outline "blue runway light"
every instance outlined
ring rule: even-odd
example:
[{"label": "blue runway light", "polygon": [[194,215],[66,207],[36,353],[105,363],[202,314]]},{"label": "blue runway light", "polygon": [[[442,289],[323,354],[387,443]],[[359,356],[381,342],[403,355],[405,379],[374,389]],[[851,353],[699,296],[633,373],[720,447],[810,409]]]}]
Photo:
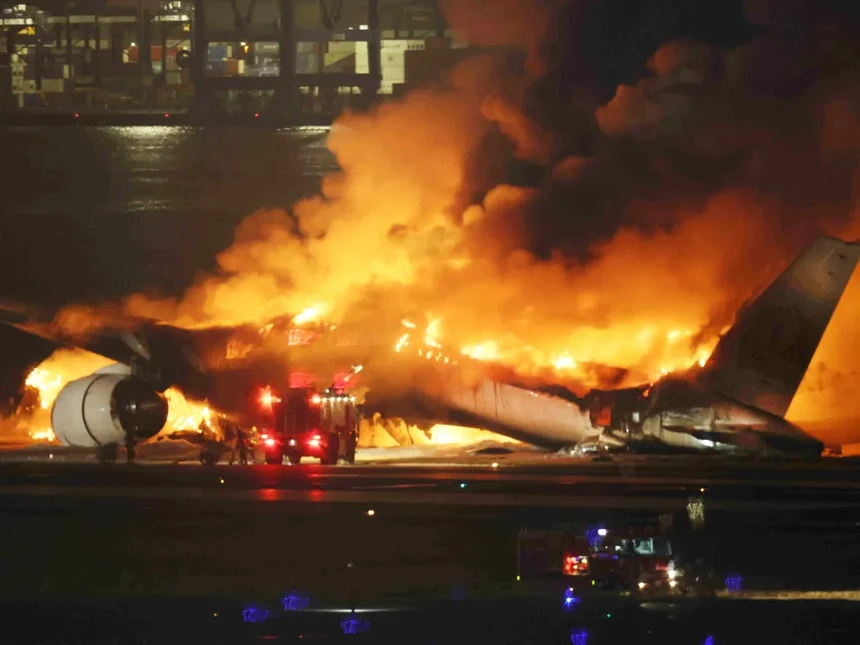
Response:
[{"label": "blue runway light", "polygon": [[703,643],[703,645],[715,645],[714,637],[711,635],[707,635]]},{"label": "blue runway light", "polygon": [[370,623],[366,621],[362,621],[354,618],[350,618],[342,622],[341,625],[344,634],[356,634],[369,631],[370,627]]},{"label": "blue runway light", "polygon": [[281,602],[285,611],[295,611],[307,608],[310,598],[301,596],[295,591],[291,591],[290,593],[284,596],[281,600]]},{"label": "blue runway light", "polygon": [[587,640],[588,634],[587,630],[582,629],[580,630],[575,630],[571,631],[570,638],[570,642],[574,645],[587,645]]},{"label": "blue runway light", "polygon": [[563,605],[565,609],[569,609],[573,607],[580,602],[580,598],[575,595],[572,588],[568,588],[565,592],[563,601]]},{"label": "blue runway light", "polygon": [[726,577],[725,581],[726,589],[729,594],[739,594],[742,590],[742,576],[733,574]]},{"label": "blue runway light", "polygon": [[243,618],[244,622],[257,623],[265,621],[268,617],[269,611],[266,609],[255,607],[250,607],[243,610]]}]

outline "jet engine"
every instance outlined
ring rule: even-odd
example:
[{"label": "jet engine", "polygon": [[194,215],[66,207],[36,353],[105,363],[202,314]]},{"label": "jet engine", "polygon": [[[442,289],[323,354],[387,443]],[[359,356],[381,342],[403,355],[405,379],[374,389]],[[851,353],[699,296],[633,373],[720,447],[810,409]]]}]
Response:
[{"label": "jet engine", "polygon": [[125,445],[127,433],[133,433],[139,441],[155,436],[162,428],[167,420],[168,408],[166,400],[150,385],[143,380],[131,375],[129,368],[123,365],[116,365],[102,369],[86,377],[72,381],[62,388],[55,399],[51,414],[52,428],[57,439],[65,446],[90,447],[114,443]]}]

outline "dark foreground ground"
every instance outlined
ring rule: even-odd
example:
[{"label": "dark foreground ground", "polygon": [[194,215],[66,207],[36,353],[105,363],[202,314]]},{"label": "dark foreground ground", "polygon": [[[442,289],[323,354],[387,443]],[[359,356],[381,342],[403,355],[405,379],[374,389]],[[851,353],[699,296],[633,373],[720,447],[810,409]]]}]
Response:
[{"label": "dark foreground ground", "polygon": [[[726,599],[647,603],[594,609],[594,598],[577,605],[576,615],[560,610],[561,588],[516,581],[516,536],[521,529],[653,521],[663,512],[684,520],[689,497],[703,496],[707,516],[702,541],[717,571],[742,576],[744,590],[860,590],[860,509],[856,471],[849,463],[784,465],[780,468],[750,464],[696,469],[684,478],[681,464],[654,466],[642,461],[634,469],[616,464],[539,468],[484,464],[456,467],[286,467],[114,466],[2,463],[0,472],[0,620],[51,641],[54,628],[84,640],[62,642],[158,642],[194,630],[194,642],[237,642],[238,637],[338,635],[349,615],[327,612],[278,613],[283,594],[296,589],[317,609],[398,609],[372,617],[374,639],[411,629],[406,641],[443,642],[442,626],[461,625],[455,636],[466,642],[572,642],[571,629],[587,628],[589,642],[676,642],[728,644],[767,634],[826,634],[773,642],[860,643],[855,603]],[[253,604],[271,611],[264,622],[244,623],[241,612]],[[129,628],[147,636],[101,641]],[[629,640],[639,628],[652,636]],[[669,627],[684,637],[666,640]]]}]

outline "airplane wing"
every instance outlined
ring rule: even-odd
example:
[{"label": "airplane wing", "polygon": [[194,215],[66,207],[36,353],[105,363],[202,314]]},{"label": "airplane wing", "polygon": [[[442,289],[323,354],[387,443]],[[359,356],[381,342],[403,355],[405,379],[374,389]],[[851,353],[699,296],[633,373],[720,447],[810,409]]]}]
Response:
[{"label": "airplane wing", "polygon": [[704,381],[711,390],[747,405],[780,417],[784,416],[808,368],[813,356],[860,258],[860,244],[823,236],[817,240],[786,269],[739,318],[737,322],[723,337],[705,366],[703,374]]}]

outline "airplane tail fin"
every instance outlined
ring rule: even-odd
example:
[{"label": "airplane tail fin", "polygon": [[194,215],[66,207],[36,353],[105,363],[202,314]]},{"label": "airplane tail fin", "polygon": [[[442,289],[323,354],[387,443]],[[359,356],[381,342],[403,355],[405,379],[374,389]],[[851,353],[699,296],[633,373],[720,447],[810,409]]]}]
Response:
[{"label": "airplane tail fin", "polygon": [[715,392],[780,417],[784,416],[808,368],[813,356],[860,258],[860,244],[847,243],[834,238],[822,237],[817,240],[788,267],[739,317],[735,324],[722,338],[705,366],[703,376],[706,386]]}]

